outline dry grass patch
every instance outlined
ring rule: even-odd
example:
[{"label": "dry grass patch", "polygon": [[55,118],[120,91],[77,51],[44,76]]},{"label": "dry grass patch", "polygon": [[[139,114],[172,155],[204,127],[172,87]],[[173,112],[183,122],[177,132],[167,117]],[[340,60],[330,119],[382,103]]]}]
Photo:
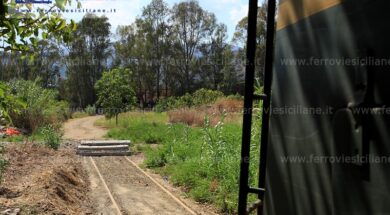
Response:
[{"label": "dry grass patch", "polygon": [[243,103],[241,100],[231,99],[221,99],[212,105],[203,106],[196,108],[186,108],[174,110],[168,112],[169,122],[172,123],[183,123],[192,126],[203,126],[204,124],[205,117],[208,117],[211,125],[216,125],[220,121],[223,116],[225,116],[224,122],[229,123],[229,122],[234,123],[239,123],[241,119],[242,114]]}]

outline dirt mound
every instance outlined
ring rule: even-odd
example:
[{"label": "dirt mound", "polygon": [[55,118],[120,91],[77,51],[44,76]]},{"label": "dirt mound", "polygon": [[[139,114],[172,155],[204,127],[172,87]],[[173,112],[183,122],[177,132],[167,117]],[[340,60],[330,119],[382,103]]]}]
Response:
[{"label": "dirt mound", "polygon": [[36,144],[14,144],[7,146],[5,155],[8,160],[9,164],[5,173],[3,182],[0,187],[0,215],[3,210],[21,208],[20,214],[80,214],[93,213],[88,196],[89,183],[87,175],[77,157],[72,152],[65,150],[55,151]]}]

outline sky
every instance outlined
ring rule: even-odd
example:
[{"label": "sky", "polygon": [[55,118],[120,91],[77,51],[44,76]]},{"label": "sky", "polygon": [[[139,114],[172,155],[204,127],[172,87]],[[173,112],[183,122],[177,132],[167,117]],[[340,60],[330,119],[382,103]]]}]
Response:
[{"label": "sky", "polygon": [[[90,9],[104,9],[108,10],[115,9],[116,12],[104,13],[109,19],[112,26],[112,33],[120,25],[128,25],[132,23],[137,16],[141,15],[143,7],[149,4],[152,0],[80,0],[83,8]],[[228,28],[229,39],[232,39],[235,29],[235,27],[240,20],[247,15],[248,7],[248,0],[198,0],[202,8],[215,14],[219,22],[226,24]],[[64,17],[78,21],[81,19],[84,13],[64,13]],[[170,7],[183,0],[165,0],[169,5]],[[101,16],[102,13],[95,13]]]}]

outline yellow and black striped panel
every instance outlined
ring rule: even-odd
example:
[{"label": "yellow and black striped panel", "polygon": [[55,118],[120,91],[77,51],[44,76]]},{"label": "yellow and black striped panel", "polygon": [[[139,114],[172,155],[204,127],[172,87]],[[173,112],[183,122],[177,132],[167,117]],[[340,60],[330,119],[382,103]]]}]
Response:
[{"label": "yellow and black striped panel", "polygon": [[339,4],[344,0],[280,0],[278,19],[277,30],[280,30],[303,19],[322,11]]}]

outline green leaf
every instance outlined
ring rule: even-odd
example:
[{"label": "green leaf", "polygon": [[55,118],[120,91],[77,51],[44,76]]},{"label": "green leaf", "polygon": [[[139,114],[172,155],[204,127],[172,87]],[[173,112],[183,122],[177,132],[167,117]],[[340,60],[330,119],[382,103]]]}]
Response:
[{"label": "green leaf", "polygon": [[66,0],[56,0],[56,6],[60,8],[61,10],[65,9]]},{"label": "green leaf", "polygon": [[42,33],[42,38],[45,39],[47,39],[48,34],[45,32]]}]

